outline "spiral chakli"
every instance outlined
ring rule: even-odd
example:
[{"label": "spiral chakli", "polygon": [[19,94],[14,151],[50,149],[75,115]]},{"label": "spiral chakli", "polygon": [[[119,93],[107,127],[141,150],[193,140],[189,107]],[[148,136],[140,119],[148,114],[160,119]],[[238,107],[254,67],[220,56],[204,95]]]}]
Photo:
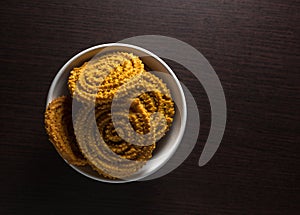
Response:
[{"label": "spiral chakli", "polygon": [[[112,108],[113,113],[120,112],[123,114],[113,114],[113,120],[118,132],[122,129],[122,123],[126,122],[129,114],[126,114],[126,110],[130,109],[129,120],[138,122],[133,125],[135,129],[128,133],[127,137],[123,136],[127,141],[132,142],[138,145],[147,145],[145,137],[150,135],[146,133],[153,133],[156,142],[157,141],[162,138],[170,127],[172,123],[174,114],[175,114],[174,103],[171,97],[169,90],[164,82],[160,78],[149,72],[145,72],[134,77],[120,87],[114,98]],[[147,134],[145,135],[138,135],[140,134]]]},{"label": "spiral chakli", "polygon": [[101,104],[110,102],[112,99],[119,86],[123,84],[129,79],[143,72],[144,72],[144,65],[140,59],[132,54],[124,52],[117,52],[115,53],[107,54],[100,57],[96,57],[90,61],[85,63],[79,68],[75,68],[71,71],[70,76],[68,81],[68,85],[71,95],[79,101],[86,104]]},{"label": "spiral chakli", "polygon": [[74,133],[72,121],[72,109],[71,111],[72,104],[71,99],[65,96],[63,96],[54,100],[49,104],[45,113],[45,127],[48,134],[50,140],[61,155],[66,160],[71,164],[81,166],[88,164],[78,147]]},{"label": "spiral chakli", "polygon": [[[75,133],[80,149],[89,162],[90,165],[101,174],[106,177],[113,178],[123,178],[131,176],[133,174],[144,165],[146,160],[150,159],[155,146],[155,142],[148,146],[138,146],[128,143],[118,136],[111,120],[110,105],[105,104],[97,107],[94,111],[92,107],[85,107],[79,112],[75,121]],[[126,126],[123,126],[124,132],[126,132]]]}]

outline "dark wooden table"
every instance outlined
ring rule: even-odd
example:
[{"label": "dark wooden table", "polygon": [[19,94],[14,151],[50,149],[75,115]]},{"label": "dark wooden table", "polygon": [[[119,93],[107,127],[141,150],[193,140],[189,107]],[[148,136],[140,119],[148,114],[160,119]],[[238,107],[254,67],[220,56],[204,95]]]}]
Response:
[{"label": "dark wooden table", "polygon": [[[0,57],[1,65],[0,80],[1,84],[0,207],[0,214],[198,214],[295,214],[299,213],[299,201],[300,88],[299,1],[275,0],[230,1],[220,0],[186,1],[182,0],[136,1],[76,0],[69,3],[57,0],[47,1],[3,0],[1,4],[0,21],[1,25],[1,48]],[[182,82],[186,84],[195,97],[199,108],[201,120],[201,129],[197,144],[193,152],[180,167],[168,175],[156,180],[118,185],[96,182],[81,175],[74,171],[62,160],[48,140],[43,127],[43,115],[46,97],[50,84],[60,67],[75,54],[88,47],[98,44],[117,41],[133,36],[146,34],[165,35],[185,41],[199,50],[210,61],[221,81],[226,96],[228,112],[227,126],[220,148],[210,162],[201,168],[197,165],[199,157],[208,135],[210,124],[210,106],[205,92],[193,75],[173,62],[169,63]]]}]

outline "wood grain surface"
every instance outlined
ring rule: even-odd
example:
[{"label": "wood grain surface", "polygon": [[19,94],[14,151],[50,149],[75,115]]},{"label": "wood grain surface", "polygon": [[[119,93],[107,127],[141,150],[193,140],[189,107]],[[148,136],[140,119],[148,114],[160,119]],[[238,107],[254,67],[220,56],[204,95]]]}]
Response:
[{"label": "wood grain surface", "polygon": [[[167,0],[139,1],[76,0],[68,2],[55,0],[49,1],[5,0],[1,2],[0,21],[1,25],[0,80],[1,84],[0,205],[0,214],[204,214],[295,214],[299,213],[299,199],[300,89],[300,26],[300,3],[296,0],[231,0]],[[62,65],[75,54],[84,49],[99,44],[118,41],[133,36],[148,34],[170,36],[188,43],[197,49],[208,59],[218,75],[223,86],[227,102],[228,115],[226,131],[220,147],[211,161],[201,169],[197,164],[199,157],[208,135],[210,124],[210,106],[205,92],[193,75],[174,62],[168,62],[179,78],[192,92],[198,105],[201,119],[201,129],[196,147],[184,163],[169,175],[156,180],[118,185],[100,183],[87,178],[74,171],[62,160],[48,140],[43,126],[43,115],[47,93],[52,80]]]}]

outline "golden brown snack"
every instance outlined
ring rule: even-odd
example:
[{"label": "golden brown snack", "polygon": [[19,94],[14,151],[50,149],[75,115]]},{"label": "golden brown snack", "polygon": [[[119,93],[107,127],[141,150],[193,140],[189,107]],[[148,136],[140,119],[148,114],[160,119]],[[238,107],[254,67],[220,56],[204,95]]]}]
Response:
[{"label": "golden brown snack", "polygon": [[71,99],[65,96],[63,96],[54,100],[49,104],[45,113],[45,127],[47,132],[49,136],[49,140],[52,142],[55,147],[65,160],[67,160],[70,164],[80,166],[86,165],[87,163],[86,159],[83,156],[78,147],[74,133],[72,122],[72,113],[71,109],[72,105]]},{"label": "golden brown snack", "polygon": [[90,165],[100,173],[106,177],[121,178],[127,177],[133,174],[145,164],[145,160],[150,158],[152,151],[155,147],[155,145],[143,147],[137,147],[127,143],[115,133],[115,131],[111,121],[110,106],[106,104],[105,105],[99,106],[94,110],[89,107],[84,108],[78,113],[78,117],[75,121],[75,131],[79,146],[84,155],[88,160]]},{"label": "golden brown snack", "polygon": [[[159,78],[153,74],[149,72],[145,72],[140,75],[135,76],[128,82],[123,85],[114,96],[114,103],[113,105],[114,109],[126,110],[126,104],[131,104],[130,113],[130,117],[131,121],[136,121],[135,125],[137,125],[136,127],[133,125],[138,133],[146,133],[150,131],[151,124],[150,119],[151,115],[155,116],[153,119],[154,124],[153,124],[155,135],[156,140],[159,140],[167,131],[170,127],[172,123],[175,112],[174,103],[171,97],[169,90],[164,82]],[[161,116],[155,115],[155,113],[160,113]],[[127,117],[125,114],[123,117]],[[121,121],[121,117],[118,121]],[[139,116],[139,119],[136,117]]]},{"label": "golden brown snack", "polygon": [[[102,56],[85,63],[81,66],[72,70],[68,80],[68,87],[72,96],[79,105],[74,123],[75,134],[72,125],[72,104],[71,99],[64,96],[55,100],[49,105],[45,114],[46,129],[51,141],[64,158],[70,163],[76,165],[83,165],[88,164],[102,176],[112,179],[129,177],[139,170],[151,157],[157,141],[165,135],[172,123],[175,112],[174,105],[170,92],[165,83],[155,75],[144,70],[144,65],[140,59],[132,54],[123,52],[117,52]],[[112,105],[117,108],[112,110]],[[113,100],[118,102],[112,104]]]},{"label": "golden brown snack", "polygon": [[106,103],[111,101],[113,97],[119,86],[120,86],[132,77],[143,72],[144,72],[144,66],[141,60],[136,56],[132,54],[124,52],[117,52],[102,56],[99,58],[92,59],[91,61],[84,63],[80,68],[75,68],[71,71],[70,76],[68,81],[68,85],[71,95],[79,101],[86,104],[94,104],[94,100],[98,104]]}]

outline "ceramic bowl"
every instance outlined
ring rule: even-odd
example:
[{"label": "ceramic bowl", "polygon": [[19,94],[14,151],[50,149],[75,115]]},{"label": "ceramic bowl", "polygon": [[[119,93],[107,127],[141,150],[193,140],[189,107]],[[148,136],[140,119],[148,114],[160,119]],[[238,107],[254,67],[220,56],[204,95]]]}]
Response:
[{"label": "ceramic bowl", "polygon": [[49,90],[46,104],[48,105],[52,100],[63,95],[69,95],[67,84],[70,71],[75,67],[77,67],[88,61],[101,51],[123,51],[132,53],[140,57],[143,62],[148,69],[160,72],[155,74],[159,76],[167,85],[170,90],[173,99],[175,103],[175,110],[176,112],[173,123],[170,129],[164,137],[158,141],[157,146],[153,153],[153,157],[137,172],[128,179],[124,180],[119,179],[115,180],[108,179],[103,177],[89,167],[88,166],[80,167],[72,165],[67,162],[71,167],[80,173],[88,177],[102,182],[115,183],[124,183],[124,182],[140,180],[152,174],[164,166],[174,154],[180,143],[184,133],[186,123],[187,113],[186,102],[183,90],[177,77],[168,65],[160,58],[153,53],[140,47],[132,45],[120,43],[112,43],[108,44],[104,44],[95,46],[82,51],[70,59],[59,71],[53,81]]}]

